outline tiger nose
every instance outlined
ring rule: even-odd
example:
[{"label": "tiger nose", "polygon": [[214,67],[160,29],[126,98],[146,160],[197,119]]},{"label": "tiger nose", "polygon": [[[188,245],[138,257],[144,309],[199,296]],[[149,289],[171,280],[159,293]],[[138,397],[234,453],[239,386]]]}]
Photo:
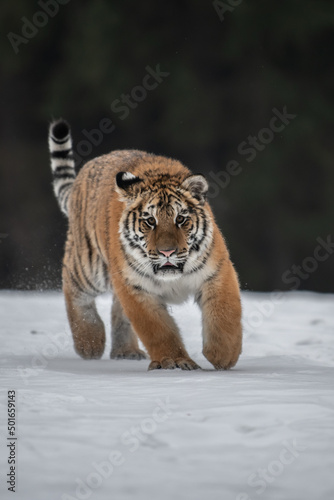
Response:
[{"label": "tiger nose", "polygon": [[168,258],[169,257],[178,249],[175,248],[171,248],[173,249],[169,249],[161,250],[163,249],[158,249],[158,252],[163,254],[164,256]]}]

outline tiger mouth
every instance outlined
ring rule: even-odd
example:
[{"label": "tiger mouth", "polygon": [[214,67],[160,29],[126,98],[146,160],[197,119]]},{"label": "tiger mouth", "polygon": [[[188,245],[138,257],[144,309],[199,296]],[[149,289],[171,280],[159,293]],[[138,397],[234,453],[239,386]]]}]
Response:
[{"label": "tiger mouth", "polygon": [[173,264],[169,262],[166,263],[162,265],[163,266],[158,267],[158,271],[168,272],[170,271],[181,270],[181,268],[179,265]]},{"label": "tiger mouth", "polygon": [[161,265],[155,265],[154,267],[154,271],[155,273],[160,272],[168,272],[177,271],[181,272],[183,271],[184,263],[181,263],[175,264],[169,261],[168,261]]}]

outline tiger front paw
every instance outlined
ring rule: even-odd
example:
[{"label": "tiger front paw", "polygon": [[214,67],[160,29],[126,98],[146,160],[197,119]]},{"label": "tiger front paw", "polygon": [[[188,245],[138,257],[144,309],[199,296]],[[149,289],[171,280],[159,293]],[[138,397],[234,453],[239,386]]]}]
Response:
[{"label": "tiger front paw", "polygon": [[188,358],[178,358],[174,359],[169,357],[165,357],[158,361],[152,360],[147,370],[164,369],[172,369],[179,368],[183,370],[195,370],[200,369],[200,366],[195,363],[192,359]]},{"label": "tiger front paw", "polygon": [[226,350],[222,352],[215,348],[205,347],[203,350],[203,354],[214,367],[217,370],[227,370],[235,366],[238,360],[239,356],[241,352],[241,343],[236,345],[235,345],[233,349]]}]

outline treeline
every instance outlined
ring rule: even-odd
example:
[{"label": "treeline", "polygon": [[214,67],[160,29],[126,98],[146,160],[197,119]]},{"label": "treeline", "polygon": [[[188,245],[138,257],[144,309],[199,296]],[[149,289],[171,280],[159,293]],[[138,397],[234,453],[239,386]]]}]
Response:
[{"label": "treeline", "polygon": [[1,112],[0,251],[0,287],[5,288],[52,288],[60,286],[60,268],[66,225],[53,198],[46,139],[48,123],[54,117],[65,117],[72,125],[78,169],[88,159],[113,149],[136,148],[178,158],[194,171],[204,173],[210,182],[209,196],[219,224],[226,238],[243,287],[251,290],[294,289],[333,290],[334,267],[331,243],[334,215],[333,190],[334,181],[333,98],[334,3],[328,0],[301,0],[273,2],[258,0],[204,2],[199,0],[157,2],[48,0],[35,2],[18,1],[3,4],[0,15],[2,31],[0,85],[2,100]]}]

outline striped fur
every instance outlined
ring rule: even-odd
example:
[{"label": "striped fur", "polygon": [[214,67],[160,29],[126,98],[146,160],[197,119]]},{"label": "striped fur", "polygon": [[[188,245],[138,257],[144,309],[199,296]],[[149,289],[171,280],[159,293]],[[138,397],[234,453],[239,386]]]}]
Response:
[{"label": "striped fur", "polygon": [[226,369],[235,365],[241,351],[241,310],[238,280],[222,236],[215,222],[211,209],[205,198],[208,186],[203,175],[194,175],[178,161],[138,151],[115,151],[88,162],[75,177],[70,129],[66,121],[60,120],[50,125],[49,142],[55,193],[62,211],[68,216],[69,224],[63,267],[63,288],[76,351],[84,358],[98,358],[103,354],[105,343],[105,332],[103,323],[97,312],[94,299],[98,295],[111,288],[113,293],[111,358],[143,359],[146,354],[139,349],[137,336],[141,339],[151,358],[150,369],[178,367],[189,370],[199,368],[189,357],[174,321],[167,312],[167,303],[182,303],[190,295],[194,296],[202,311],[203,319],[203,353],[216,369]]},{"label": "striped fur", "polygon": [[49,147],[51,162],[51,166],[53,177],[53,184],[54,192],[59,204],[61,210],[66,216],[68,213],[68,199],[75,177],[75,165],[72,147],[72,141],[69,124],[63,120],[59,120],[50,124],[49,133]]}]

